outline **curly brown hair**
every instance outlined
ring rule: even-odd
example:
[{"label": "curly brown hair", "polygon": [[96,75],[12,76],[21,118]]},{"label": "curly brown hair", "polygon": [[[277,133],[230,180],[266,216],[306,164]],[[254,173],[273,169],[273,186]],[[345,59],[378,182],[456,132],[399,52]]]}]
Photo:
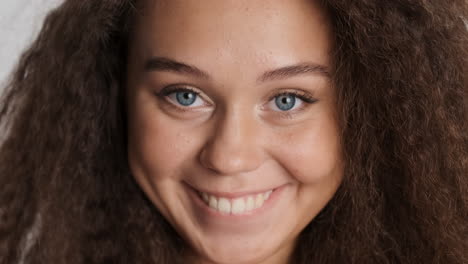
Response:
[{"label": "curly brown hair", "polygon": [[[432,263],[457,264],[468,263],[468,33],[466,26],[468,7],[466,0],[402,0],[388,1],[366,0],[323,0],[331,18],[335,41],[333,80],[337,88],[341,135],[344,150],[345,174],[342,184],[332,200],[301,234],[293,258],[293,263]],[[126,122],[124,90],[128,37],[132,30],[133,17],[139,13],[134,0],[77,1],[69,0],[48,15],[40,35],[22,56],[2,98],[0,106],[0,126],[4,132],[0,147],[0,263],[184,263],[183,256],[187,246],[135,183],[128,167],[126,149]]]}]

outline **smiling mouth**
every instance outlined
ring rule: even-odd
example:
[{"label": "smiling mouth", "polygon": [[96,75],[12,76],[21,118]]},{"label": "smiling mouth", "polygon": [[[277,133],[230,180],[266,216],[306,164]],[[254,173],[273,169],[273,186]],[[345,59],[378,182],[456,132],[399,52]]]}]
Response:
[{"label": "smiling mouth", "polygon": [[275,189],[273,189],[262,193],[247,195],[239,197],[234,198],[220,197],[207,193],[199,191],[197,192],[203,202],[209,207],[223,214],[228,214],[239,215],[251,212],[252,211],[261,208],[268,199]]}]

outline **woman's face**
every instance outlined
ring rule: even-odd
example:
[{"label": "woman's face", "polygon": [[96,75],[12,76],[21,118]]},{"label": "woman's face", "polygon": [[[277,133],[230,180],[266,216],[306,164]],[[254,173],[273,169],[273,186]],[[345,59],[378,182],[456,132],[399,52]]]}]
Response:
[{"label": "woman's face", "polygon": [[193,249],[191,256],[193,263],[285,263],[295,244],[296,237],[330,200],[341,182],[343,170],[335,107],[335,91],[329,76],[331,43],[330,25],[322,9],[311,0],[264,0],[258,1],[220,0],[168,0],[147,2],[136,22],[130,50],[127,90],[129,146],[129,161],[134,177],[148,197]]}]

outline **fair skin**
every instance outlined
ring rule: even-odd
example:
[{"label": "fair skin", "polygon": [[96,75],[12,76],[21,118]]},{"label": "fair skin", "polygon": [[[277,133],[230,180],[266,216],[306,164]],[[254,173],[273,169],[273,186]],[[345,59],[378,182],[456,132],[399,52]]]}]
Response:
[{"label": "fair skin", "polygon": [[261,263],[288,263],[298,235],[326,205],[333,196],[341,182],[343,171],[335,102],[335,91],[329,75],[332,42],[329,22],[323,10],[313,1],[301,0],[264,0],[260,1],[218,0],[173,0],[146,3],[143,13],[137,18],[130,49],[127,87],[128,143],[129,164],[135,179],[155,206],[192,248],[188,263],[246,264]]}]

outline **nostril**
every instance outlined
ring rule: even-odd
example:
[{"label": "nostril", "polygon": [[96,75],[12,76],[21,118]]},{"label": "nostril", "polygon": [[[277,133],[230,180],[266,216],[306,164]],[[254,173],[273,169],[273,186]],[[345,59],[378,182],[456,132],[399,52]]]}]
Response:
[{"label": "nostril", "polygon": [[202,166],[209,170],[221,175],[232,175],[252,171],[256,169],[261,165],[262,161],[260,155],[254,151],[250,151],[246,149],[239,149],[236,151],[220,151],[216,152],[204,149],[199,156],[199,159]]},{"label": "nostril", "polygon": [[219,173],[215,168],[215,167],[211,162],[212,159],[208,157],[207,149],[205,148],[203,148],[199,156],[199,161],[201,165],[205,168],[214,172]]},{"label": "nostril", "polygon": [[260,142],[258,140],[254,140],[252,133],[240,133],[239,128],[235,129],[228,129],[227,127],[218,129],[214,135],[207,140],[200,150],[198,158],[201,165],[205,168],[219,175],[233,175],[252,171],[258,168],[262,163],[263,156]]}]

